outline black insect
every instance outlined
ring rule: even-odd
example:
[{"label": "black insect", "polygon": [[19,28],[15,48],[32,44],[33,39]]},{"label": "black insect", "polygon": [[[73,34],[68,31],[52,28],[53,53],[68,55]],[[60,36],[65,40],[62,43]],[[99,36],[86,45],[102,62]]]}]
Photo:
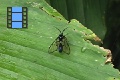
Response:
[{"label": "black insect", "polygon": [[60,34],[59,35],[55,40],[50,46],[48,52],[48,53],[52,53],[56,51],[59,51],[61,54],[63,52],[67,54],[70,54],[70,48],[66,37],[65,36],[64,34],[63,36],[63,32],[68,28],[65,28],[62,32],[57,28],[55,28],[59,30]]}]

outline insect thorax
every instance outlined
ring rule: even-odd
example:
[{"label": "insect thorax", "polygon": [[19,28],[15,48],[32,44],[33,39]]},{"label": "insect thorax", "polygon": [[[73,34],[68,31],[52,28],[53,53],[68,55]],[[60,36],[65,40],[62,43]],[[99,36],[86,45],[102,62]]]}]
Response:
[{"label": "insect thorax", "polygon": [[59,38],[59,41],[62,41],[64,38],[63,33],[61,33],[58,38]]}]

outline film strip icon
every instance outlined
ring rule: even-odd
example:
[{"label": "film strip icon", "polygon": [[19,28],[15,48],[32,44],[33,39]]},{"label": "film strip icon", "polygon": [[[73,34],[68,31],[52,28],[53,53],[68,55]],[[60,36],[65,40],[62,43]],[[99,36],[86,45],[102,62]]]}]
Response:
[{"label": "film strip icon", "polygon": [[28,26],[28,11],[27,7],[7,7],[7,28],[27,28]]}]

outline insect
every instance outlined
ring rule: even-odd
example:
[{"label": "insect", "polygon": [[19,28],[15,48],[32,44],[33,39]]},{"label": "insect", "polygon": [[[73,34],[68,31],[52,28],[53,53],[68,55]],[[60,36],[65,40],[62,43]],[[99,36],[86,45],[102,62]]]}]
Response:
[{"label": "insect", "polygon": [[65,35],[63,35],[63,32],[69,27],[66,28],[62,31],[61,32],[58,28],[54,27],[59,30],[60,34],[59,35],[55,40],[50,46],[48,52],[48,53],[52,53],[56,51],[60,51],[58,52],[61,53],[63,52],[67,54],[70,54],[70,49],[67,39]]}]

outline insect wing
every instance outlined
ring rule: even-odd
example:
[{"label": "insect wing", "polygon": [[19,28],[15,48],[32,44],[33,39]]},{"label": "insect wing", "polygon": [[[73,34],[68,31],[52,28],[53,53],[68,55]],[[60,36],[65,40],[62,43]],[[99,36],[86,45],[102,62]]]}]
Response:
[{"label": "insect wing", "polygon": [[51,44],[49,48],[48,53],[54,53],[52,52],[57,51],[59,43],[58,40],[58,38],[56,38],[54,42]]},{"label": "insect wing", "polygon": [[70,48],[66,37],[64,37],[63,42],[63,52],[67,53],[65,54],[70,54]]}]

